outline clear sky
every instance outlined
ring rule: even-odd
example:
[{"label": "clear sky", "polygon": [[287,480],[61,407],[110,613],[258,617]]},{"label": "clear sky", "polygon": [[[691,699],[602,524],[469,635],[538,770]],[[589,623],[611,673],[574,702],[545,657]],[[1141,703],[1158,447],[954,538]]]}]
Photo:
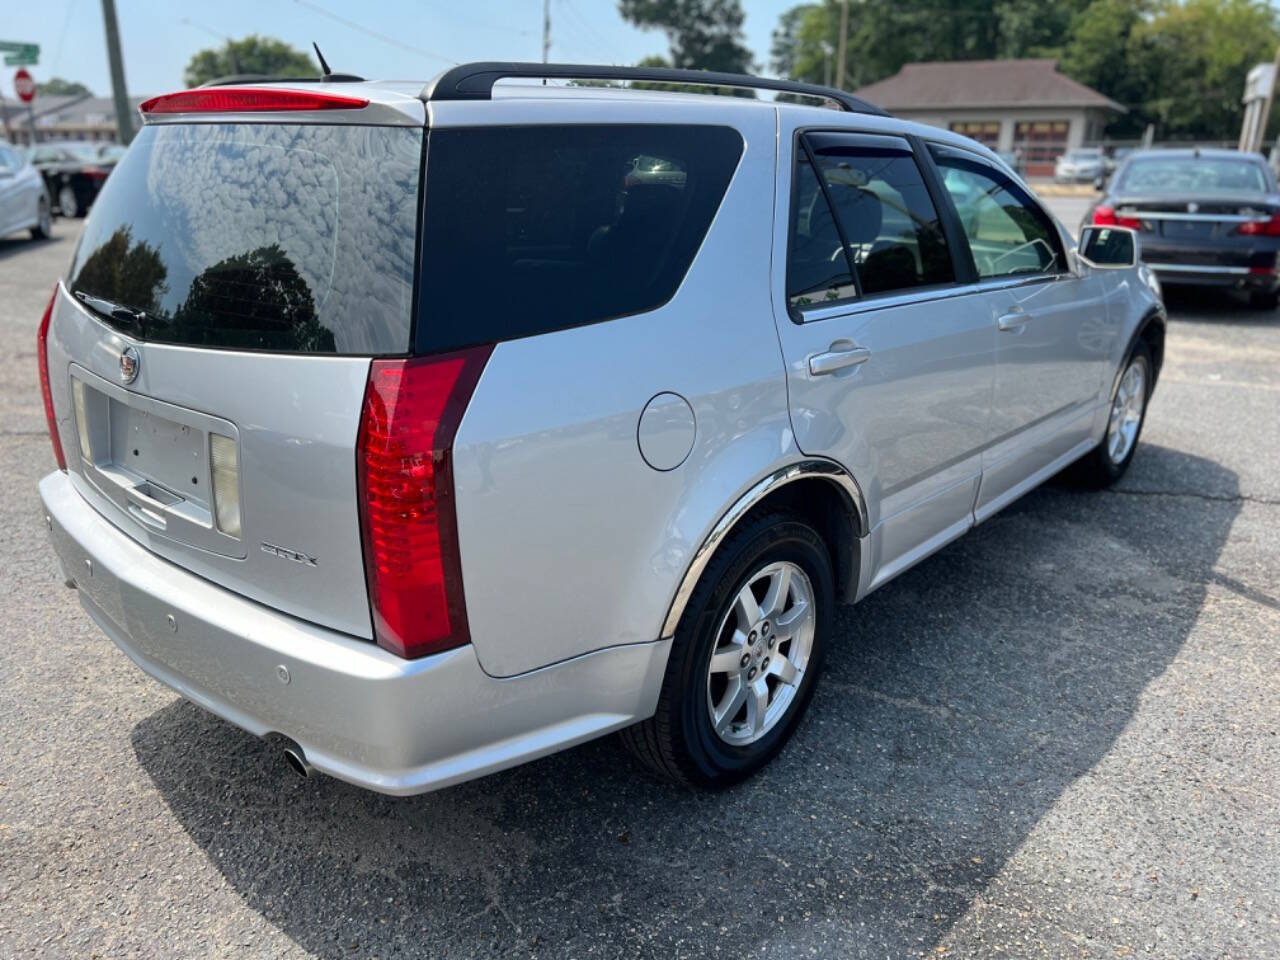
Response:
[{"label": "clear sky", "polygon": [[[299,0],[116,0],[128,90],[137,96],[181,89],[183,68],[195,51],[224,42],[223,37],[258,33],[276,37],[304,50],[317,41],[332,69],[380,79],[426,79],[455,62],[478,60],[540,60],[543,0]],[[1,0],[0,39],[40,44],[40,63],[30,69],[39,82],[55,75],[83,83],[99,95],[111,94],[100,0]],[[552,61],[630,64],[649,54],[667,53],[666,37],[658,31],[639,31],[619,18],[615,0],[552,0]],[[780,13],[799,0],[745,0],[747,41],[761,69],[766,71],[770,36]],[[13,68],[0,67],[4,97],[13,98]]]}]

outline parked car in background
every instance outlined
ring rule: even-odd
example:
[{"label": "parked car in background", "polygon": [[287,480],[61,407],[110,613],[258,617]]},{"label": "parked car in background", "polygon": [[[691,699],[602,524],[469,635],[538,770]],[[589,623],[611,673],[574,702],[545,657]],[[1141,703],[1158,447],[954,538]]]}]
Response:
[{"label": "parked car in background", "polygon": [[1105,175],[1106,167],[1103,151],[1099,148],[1082,148],[1068,151],[1056,160],[1054,172],[1054,181],[1061,183],[1084,183],[1093,182]]},{"label": "parked car in background", "polygon": [[30,151],[31,161],[42,175],[57,212],[66,217],[83,217],[92,205],[107,178],[125,151],[120,145],[91,142],[63,141],[36,144]]},{"label": "parked car in background", "polygon": [[0,142],[0,238],[21,230],[29,230],[34,239],[48,238],[52,231],[52,216],[50,199],[40,174],[29,162],[21,151],[7,143]]},{"label": "parked car in background", "polygon": [[[1093,486],[1111,484],[1130,466],[1163,354],[1165,314],[1131,231],[1111,227],[1074,240],[990,150],[953,132],[895,118],[845,93],[738,74],[488,63],[457,66],[428,83],[265,83],[183,91],[143,103],[144,126],[103,192],[39,325],[40,371],[57,467],[39,485],[53,546],[86,611],[140,667],[212,712],[279,744],[292,765],[393,794],[419,793],[510,766],[615,730],[649,768],[675,781],[716,788],[746,778],[781,750],[810,702],[832,635],[836,604],[857,601],[1071,464]],[[509,77],[663,81],[784,90],[842,107],[599,87],[493,86]]]},{"label": "parked car in background", "polygon": [[1120,225],[1140,232],[1142,255],[1162,283],[1225,288],[1247,296],[1253,305],[1270,310],[1280,302],[1280,187],[1272,170],[1260,155],[1223,149],[1161,149],[1138,151],[1130,155],[1113,176],[1095,205],[1087,212],[1081,225]]}]

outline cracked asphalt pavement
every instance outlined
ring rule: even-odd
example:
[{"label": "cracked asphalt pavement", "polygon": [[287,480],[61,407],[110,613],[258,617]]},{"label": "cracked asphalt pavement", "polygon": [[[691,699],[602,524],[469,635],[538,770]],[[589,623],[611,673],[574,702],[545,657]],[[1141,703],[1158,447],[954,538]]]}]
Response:
[{"label": "cracked asphalt pavement", "polygon": [[77,224],[59,221],[54,242],[0,241],[0,540],[0,957],[685,957],[1264,958],[1280,954],[1280,319],[1209,296],[1172,298],[1168,357],[1133,469],[1117,490],[1095,494],[1053,481],[839,617],[836,640],[809,715],[791,745],[759,778],[722,794],[692,793],[649,781],[610,738],[484,780],[414,799],[387,799],[328,779],[298,780],[275,750],[191,705],[143,675],[91,623],[63,585],[41,523],[35,484],[53,466],[36,378],[35,331],[52,284],[71,254]]}]

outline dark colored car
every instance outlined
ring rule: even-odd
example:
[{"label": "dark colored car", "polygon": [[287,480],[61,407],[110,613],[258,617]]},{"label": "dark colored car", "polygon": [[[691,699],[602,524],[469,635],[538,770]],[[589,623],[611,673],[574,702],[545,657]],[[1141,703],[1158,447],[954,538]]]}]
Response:
[{"label": "dark colored car", "polygon": [[124,152],[116,144],[66,141],[38,144],[29,152],[32,163],[42,174],[49,194],[57,210],[65,217],[83,217],[96,198],[102,186]]},{"label": "dark colored car", "polygon": [[1243,293],[1257,307],[1275,308],[1280,299],[1280,191],[1275,176],[1261,156],[1222,149],[1139,150],[1128,156],[1103,189],[1101,197],[1085,216],[1082,224],[1127,226],[1140,232],[1143,258],[1163,284],[1222,287]]}]

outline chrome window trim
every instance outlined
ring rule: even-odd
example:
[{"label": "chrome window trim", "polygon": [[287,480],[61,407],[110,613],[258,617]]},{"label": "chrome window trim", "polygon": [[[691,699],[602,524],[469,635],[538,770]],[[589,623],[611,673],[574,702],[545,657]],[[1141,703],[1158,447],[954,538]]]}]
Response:
[{"label": "chrome window trim", "polygon": [[865,501],[854,479],[843,467],[830,460],[806,459],[781,467],[752,485],[721,517],[696,551],[671,603],[660,637],[664,639],[673,636],[690,598],[716,549],[743,516],[766,496],[790,482],[811,477],[821,477],[833,483],[844,492],[856,520],[855,533],[858,538],[864,538],[870,530]]},{"label": "chrome window trim", "polygon": [[1071,279],[1076,278],[1072,272],[1024,275],[991,278],[970,283],[960,283],[897,294],[877,295],[860,299],[848,298],[832,302],[790,308],[794,319],[798,314],[798,322],[803,324],[868,312],[878,309],[890,309],[903,306],[945,300],[951,298]]}]

